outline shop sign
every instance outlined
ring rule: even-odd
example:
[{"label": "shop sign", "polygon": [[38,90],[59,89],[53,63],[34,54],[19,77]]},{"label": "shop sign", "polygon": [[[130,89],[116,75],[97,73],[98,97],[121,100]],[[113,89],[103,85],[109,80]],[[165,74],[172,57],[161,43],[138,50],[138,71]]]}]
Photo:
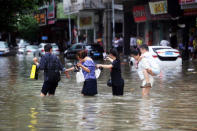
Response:
[{"label": "shop sign", "polygon": [[55,24],[55,20],[48,20],[48,24],[51,25],[51,24]]},{"label": "shop sign", "polygon": [[47,22],[46,17],[46,10],[44,9],[42,10],[37,11],[39,12],[34,13],[34,17],[37,21],[40,27],[41,26],[46,25],[47,24],[46,20]]},{"label": "shop sign", "polygon": [[146,15],[145,6],[134,6],[133,10],[133,14],[135,22],[145,22],[147,19]]},{"label": "shop sign", "polygon": [[54,19],[55,17],[55,4],[54,0],[53,0],[51,4],[48,6],[47,13],[47,18],[50,19]]},{"label": "shop sign", "polygon": [[184,16],[188,16],[197,15],[197,9],[185,9],[184,12]]},{"label": "shop sign", "polygon": [[48,40],[48,38],[49,37],[45,36],[40,37],[43,39],[41,40]]},{"label": "shop sign", "polygon": [[168,11],[167,5],[167,1],[159,1],[157,2],[149,2],[149,5],[150,11],[152,15],[167,14],[168,13],[167,9]]},{"label": "shop sign", "polygon": [[92,29],[94,24],[93,14],[90,14],[84,13],[79,15],[79,20],[78,18],[79,22],[79,29]]},{"label": "shop sign", "polygon": [[182,4],[180,5],[185,4],[189,4],[196,3],[197,1],[197,0],[179,0],[179,4]]},{"label": "shop sign", "polygon": [[181,5],[181,9],[193,9],[197,8],[197,3],[192,3],[194,4],[183,4]]}]

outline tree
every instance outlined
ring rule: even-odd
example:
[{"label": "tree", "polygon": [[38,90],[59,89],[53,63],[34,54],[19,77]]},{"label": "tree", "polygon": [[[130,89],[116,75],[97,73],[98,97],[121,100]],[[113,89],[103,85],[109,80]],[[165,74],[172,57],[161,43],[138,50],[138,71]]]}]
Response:
[{"label": "tree", "polygon": [[15,30],[16,30],[16,25],[18,21],[20,16],[25,14],[29,14],[40,6],[43,5],[44,2],[51,1],[49,0],[0,0],[0,32],[3,31],[7,32],[11,32]]},{"label": "tree", "polygon": [[39,26],[37,22],[33,16],[31,15],[24,15],[23,17],[22,15],[17,25],[18,30],[19,34],[20,37],[28,41],[35,42],[37,39],[37,35],[39,30]]}]

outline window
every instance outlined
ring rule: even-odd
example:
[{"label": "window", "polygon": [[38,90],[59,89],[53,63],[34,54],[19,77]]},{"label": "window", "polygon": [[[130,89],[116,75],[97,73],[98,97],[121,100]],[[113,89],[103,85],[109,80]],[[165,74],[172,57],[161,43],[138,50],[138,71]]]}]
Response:
[{"label": "window", "polygon": [[71,0],[71,4],[76,3],[78,1],[76,0]]}]

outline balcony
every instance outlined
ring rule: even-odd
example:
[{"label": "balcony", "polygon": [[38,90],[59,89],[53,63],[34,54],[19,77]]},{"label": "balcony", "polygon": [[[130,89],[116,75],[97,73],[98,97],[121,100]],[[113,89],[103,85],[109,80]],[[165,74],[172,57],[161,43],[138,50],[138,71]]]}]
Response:
[{"label": "balcony", "polygon": [[64,0],[64,13],[67,14],[72,14],[80,12],[78,11],[89,10],[95,10],[104,9],[105,7],[103,3],[103,0],[78,0],[74,2],[72,2],[69,0],[65,1],[67,0]]}]

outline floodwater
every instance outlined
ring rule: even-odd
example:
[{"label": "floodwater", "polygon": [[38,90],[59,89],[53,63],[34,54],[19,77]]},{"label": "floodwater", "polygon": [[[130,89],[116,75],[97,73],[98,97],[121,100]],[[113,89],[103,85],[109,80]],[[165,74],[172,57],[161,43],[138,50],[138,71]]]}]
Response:
[{"label": "floodwater", "polygon": [[[164,68],[162,73],[155,81],[154,87],[151,89],[151,93],[149,97],[141,97],[140,81],[136,72],[131,70],[127,64],[123,64],[122,67],[123,76],[125,80],[125,93],[123,97],[112,96],[111,88],[106,86],[106,82],[109,78],[109,71],[105,70],[102,74],[98,81],[98,95],[94,97],[84,97],[80,95],[80,92],[82,85],[75,82],[75,76],[72,72],[72,79],[66,79],[65,74],[62,75],[62,79],[56,91],[56,95],[48,97],[40,97],[40,90],[42,86],[43,78],[43,74],[39,73],[39,80],[30,80],[29,78],[32,61],[32,57],[16,56],[12,56],[8,57],[0,57],[0,130],[5,131],[86,131],[92,131],[96,130],[101,131],[154,131],[196,131],[197,129],[197,62],[185,62],[183,65],[183,69],[177,67],[171,68]],[[73,62],[65,61],[67,67]]]}]

